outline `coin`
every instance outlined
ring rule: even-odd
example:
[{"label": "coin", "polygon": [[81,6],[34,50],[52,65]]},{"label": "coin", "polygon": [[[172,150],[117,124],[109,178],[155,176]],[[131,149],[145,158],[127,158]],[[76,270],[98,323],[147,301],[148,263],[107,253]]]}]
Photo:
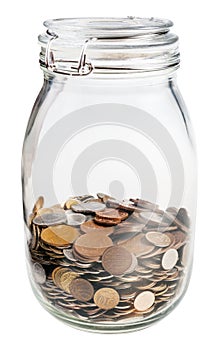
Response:
[{"label": "coin", "polygon": [[88,215],[89,211],[85,209],[82,202],[78,202],[75,204],[71,205],[71,209],[75,212],[78,213],[82,213],[86,214],[87,213]]},{"label": "coin", "polygon": [[103,201],[103,203],[105,203],[110,199],[114,200],[116,199],[107,194],[101,193],[97,193],[97,197]]},{"label": "coin", "polygon": [[130,201],[122,201],[121,203],[120,201],[119,208],[127,211],[132,213],[132,212],[136,210],[138,208]]},{"label": "coin", "polygon": [[102,235],[97,232],[93,233],[92,231],[92,233],[88,233],[80,236],[76,241],[74,245],[74,247],[79,254],[86,257],[94,257],[101,256],[107,248],[113,245],[113,243],[111,239],[106,235]]},{"label": "coin", "polygon": [[99,288],[94,295],[94,300],[95,304],[101,309],[106,310],[114,309],[113,308],[118,305],[120,298],[118,293],[115,289],[111,288]]},{"label": "coin", "polygon": [[65,274],[64,273],[69,271],[69,268],[59,267],[55,268],[52,272],[52,277],[53,281],[58,288],[61,288],[60,281],[61,275]]},{"label": "coin", "polygon": [[145,239],[145,238],[144,234],[137,234],[139,235],[135,236],[124,242],[121,242],[119,245],[125,248],[130,252],[134,254],[138,257],[138,256],[145,255],[153,251],[154,250],[154,246],[148,243]]},{"label": "coin", "polygon": [[130,266],[126,272],[126,274],[129,274],[134,272],[138,264],[138,261],[136,256],[132,253],[132,262]]},{"label": "coin", "polygon": [[119,246],[112,246],[105,251],[102,257],[102,265],[105,270],[112,275],[120,275],[125,274],[125,273],[130,267],[132,263],[132,254],[127,250],[123,247]]},{"label": "coin", "polygon": [[[35,206],[35,213],[32,213],[29,222],[30,234],[28,244],[28,254],[32,261],[31,265],[32,275],[46,300],[57,308],[78,319],[95,322],[134,321],[140,314],[143,318],[150,314],[154,315],[166,307],[166,303],[173,301],[174,296],[178,295],[183,282],[183,278],[188,263],[186,258],[189,241],[188,214],[185,208],[169,208],[165,211],[159,209],[157,205],[146,201],[142,199],[118,200],[104,193],[98,193],[97,198],[90,195],[84,195],[70,198],[62,205],[56,204],[44,209],[41,199]],[[54,214],[62,214],[67,221],[62,224],[54,225]],[[118,298],[115,303],[115,296],[106,298],[104,289],[112,290]],[[53,221],[50,226],[38,219],[46,215]],[[70,229],[74,230],[67,238],[64,232]],[[36,273],[34,278],[33,267],[36,262]],[[58,226],[62,227],[58,232],[54,232]],[[36,223],[32,222],[36,217]],[[152,294],[142,294],[148,292]]]},{"label": "coin", "polygon": [[141,207],[147,209],[151,209],[155,210],[158,207],[157,204],[152,203],[148,201],[140,199],[132,199],[131,197],[130,201],[134,203],[136,206]]},{"label": "coin", "polygon": [[187,265],[190,258],[190,248],[189,244],[185,246],[184,247],[182,253],[182,255],[181,262],[183,266],[186,266]]},{"label": "coin", "polygon": [[100,225],[97,225],[93,220],[89,220],[89,221],[84,222],[80,227],[83,232],[88,233],[92,233],[99,232],[99,234],[104,234],[109,235],[113,233],[114,232],[114,228],[112,227],[104,227]]},{"label": "coin", "polygon": [[75,273],[70,270],[68,271],[64,272],[66,273],[61,274],[60,279],[60,283],[59,281],[60,285],[61,289],[62,289],[68,293],[71,294],[70,288],[69,287],[71,283],[74,279],[78,277],[78,274]]},{"label": "coin", "polygon": [[35,213],[37,213],[39,209],[41,209],[43,207],[44,203],[44,198],[43,196],[39,196],[35,204],[34,205],[32,212]]},{"label": "coin", "polygon": [[72,248],[70,249],[63,249],[63,253],[66,258],[71,261],[76,261],[76,259],[73,254]]},{"label": "coin", "polygon": [[41,240],[45,243],[46,243],[52,246],[63,247],[73,243],[77,238],[79,236],[79,232],[77,229],[67,225],[59,225],[55,226],[49,227],[41,231]]},{"label": "coin", "polygon": [[120,221],[126,219],[128,217],[128,213],[126,213],[126,212],[111,208],[108,208],[103,211],[96,212],[96,216],[99,218],[113,220],[118,220]]},{"label": "coin", "polygon": [[34,263],[32,267],[33,276],[36,282],[40,284],[44,284],[46,280],[46,275],[45,271],[43,267],[40,263]]},{"label": "coin", "polygon": [[171,242],[170,238],[166,234],[158,232],[152,231],[148,232],[147,232],[145,236],[148,241],[158,247],[167,247],[169,246]]},{"label": "coin", "polygon": [[190,219],[188,215],[187,210],[184,208],[180,208],[177,214],[176,219],[177,219],[183,223],[181,224],[183,224],[189,228],[190,226]]},{"label": "coin", "polygon": [[33,220],[34,223],[40,226],[50,226],[62,224],[66,223],[67,219],[67,218],[64,211],[58,210],[57,212],[47,213],[48,214],[37,215]]},{"label": "coin", "polygon": [[77,200],[74,198],[69,198],[64,204],[64,208],[67,209],[71,209],[71,206],[74,205],[78,204],[78,200]]},{"label": "coin", "polygon": [[111,219],[103,218],[96,216],[94,219],[95,222],[100,225],[107,226],[113,226],[118,224],[122,221],[121,220],[117,218],[118,219]]},{"label": "coin", "polygon": [[70,225],[74,226],[78,226],[82,224],[86,221],[86,216],[82,214],[76,214],[71,212],[66,214],[67,218],[67,224]]},{"label": "coin", "polygon": [[82,195],[74,197],[73,198],[81,202],[85,202],[85,201],[90,199],[94,199],[94,196],[92,195],[86,194],[88,195]]},{"label": "coin", "polygon": [[121,201],[118,200],[114,198],[108,198],[106,201],[106,205],[111,208],[118,208],[121,202]]},{"label": "coin", "polygon": [[86,280],[81,278],[77,278],[72,281],[69,287],[70,292],[73,296],[75,298],[80,301],[87,301],[91,300],[94,294],[94,289],[91,283]]},{"label": "coin", "polygon": [[104,203],[93,201],[89,201],[91,202],[84,203],[83,206],[85,209],[86,210],[90,212],[95,212],[104,210],[106,206]]},{"label": "coin", "polygon": [[134,301],[134,306],[137,311],[145,311],[151,307],[154,303],[155,299],[155,296],[153,292],[149,291],[145,291],[139,294],[138,294]]},{"label": "coin", "polygon": [[164,254],[162,258],[162,262],[161,263],[164,270],[170,270],[176,265],[178,258],[178,254],[177,250],[172,248],[172,249],[167,250]]}]

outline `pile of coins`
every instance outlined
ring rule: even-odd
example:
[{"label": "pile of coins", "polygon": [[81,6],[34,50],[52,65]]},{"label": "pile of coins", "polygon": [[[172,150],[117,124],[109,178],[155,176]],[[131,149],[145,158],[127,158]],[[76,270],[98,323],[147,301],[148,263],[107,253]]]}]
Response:
[{"label": "pile of coins", "polygon": [[44,208],[44,197],[39,197],[35,204],[28,223],[30,234],[28,245],[32,275],[35,284],[40,290],[46,301],[63,312],[84,320],[92,320],[96,322],[109,322],[120,321],[137,317],[147,317],[164,308],[171,303],[179,292],[181,287],[189,249],[189,233],[190,221],[186,208],[169,208],[165,211],[161,210],[156,204],[140,199],[118,200],[102,193],[98,193],[96,197],[89,195],[71,197],[63,205],[57,204],[48,208]]}]

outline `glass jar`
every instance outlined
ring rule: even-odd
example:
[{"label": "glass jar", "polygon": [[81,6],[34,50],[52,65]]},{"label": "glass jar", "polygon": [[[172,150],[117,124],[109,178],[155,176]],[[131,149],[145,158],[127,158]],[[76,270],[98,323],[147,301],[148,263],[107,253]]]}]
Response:
[{"label": "glass jar", "polygon": [[191,127],[185,106],[176,83],[176,71],[179,65],[178,37],[170,32],[172,21],[155,18],[89,18],[48,20],[44,24],[48,31],[38,37],[41,47],[40,64],[44,74],[44,84],[34,105],[25,136],[22,165],[23,197],[27,260],[30,281],[34,292],[39,301],[50,313],[73,326],[91,331],[108,332],[124,332],[143,328],[164,317],[177,305],[186,291],[191,273],[196,201],[196,160]]}]

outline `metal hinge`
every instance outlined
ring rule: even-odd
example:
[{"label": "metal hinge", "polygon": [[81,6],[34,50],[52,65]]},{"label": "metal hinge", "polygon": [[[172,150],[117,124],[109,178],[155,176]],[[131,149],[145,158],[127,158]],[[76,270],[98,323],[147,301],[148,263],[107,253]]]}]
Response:
[{"label": "metal hinge", "polygon": [[[90,74],[93,70],[94,68],[91,62],[87,60],[86,52],[87,46],[88,48],[89,43],[97,40],[97,38],[92,38],[88,39],[85,41],[81,51],[80,56],[78,61],[70,60],[59,59],[55,59],[53,52],[51,49],[51,46],[52,42],[58,38],[58,35],[49,32],[50,37],[46,48],[45,57],[45,68],[52,72],[62,74],[74,76],[86,76]],[[67,64],[71,67],[68,69],[61,68],[57,66],[58,62],[60,64]]]}]

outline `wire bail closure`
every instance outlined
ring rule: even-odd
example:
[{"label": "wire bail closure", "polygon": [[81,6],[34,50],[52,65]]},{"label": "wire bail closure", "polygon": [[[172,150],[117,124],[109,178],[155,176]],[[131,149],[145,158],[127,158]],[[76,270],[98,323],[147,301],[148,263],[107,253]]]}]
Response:
[{"label": "wire bail closure", "polygon": [[[49,32],[50,38],[46,48],[45,57],[45,68],[55,73],[63,74],[73,76],[86,76],[90,74],[93,70],[94,68],[91,62],[87,61],[87,57],[86,52],[89,43],[97,40],[97,38],[91,38],[86,40],[82,48],[79,59],[78,61],[70,60],[65,60],[61,59],[57,60],[55,59],[53,51],[51,49],[52,42],[58,38],[58,35],[54,33]],[[57,63],[64,63],[73,64],[70,66],[70,70],[61,68],[57,66]]]}]

